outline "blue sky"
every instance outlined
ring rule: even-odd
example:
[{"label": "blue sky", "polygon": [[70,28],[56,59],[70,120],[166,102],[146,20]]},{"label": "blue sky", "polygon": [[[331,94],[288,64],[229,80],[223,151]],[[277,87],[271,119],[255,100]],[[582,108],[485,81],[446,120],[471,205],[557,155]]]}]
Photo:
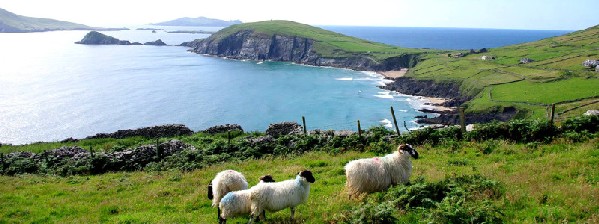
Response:
[{"label": "blue sky", "polygon": [[450,27],[554,30],[578,30],[599,24],[599,0],[442,0],[389,0],[343,1],[308,0],[297,1],[271,0],[256,1],[240,0],[216,0],[203,1],[195,0],[141,1],[103,0],[101,4],[91,4],[87,1],[73,0],[0,0],[0,7],[15,13],[27,16],[59,19],[94,26],[116,26],[139,25],[170,20],[182,17],[197,17],[202,16],[227,20],[237,19],[247,22],[275,19],[291,20],[312,25],[347,25],[370,26],[421,27]]}]

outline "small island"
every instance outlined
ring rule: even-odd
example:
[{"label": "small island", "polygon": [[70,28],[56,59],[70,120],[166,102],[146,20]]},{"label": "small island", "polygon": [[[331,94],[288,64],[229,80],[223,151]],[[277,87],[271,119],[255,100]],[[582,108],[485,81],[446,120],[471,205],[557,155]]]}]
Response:
[{"label": "small island", "polygon": [[[141,43],[137,42],[131,42],[127,40],[120,40],[111,36],[106,35],[96,31],[89,31],[91,32],[87,33],[81,41],[75,42],[76,44],[91,45],[143,45]],[[168,45],[165,43],[160,39],[157,40],[152,42],[147,42],[143,44],[144,45],[163,46]]]}]

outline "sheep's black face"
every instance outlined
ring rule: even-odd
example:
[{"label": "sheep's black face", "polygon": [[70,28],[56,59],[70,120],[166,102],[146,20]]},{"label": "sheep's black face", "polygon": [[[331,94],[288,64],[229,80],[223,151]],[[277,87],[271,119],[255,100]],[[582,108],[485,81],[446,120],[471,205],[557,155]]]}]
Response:
[{"label": "sheep's black face", "polygon": [[310,183],[314,183],[315,181],[315,179],[311,171],[307,170],[305,170],[299,173],[300,176],[306,178],[306,180]]},{"label": "sheep's black face", "polygon": [[212,190],[212,185],[211,182],[208,186],[208,199],[212,200],[214,196],[213,195],[213,190],[212,192],[213,188]]},{"label": "sheep's black face", "polygon": [[271,183],[275,182],[275,181],[271,175],[267,175],[260,177],[260,180],[265,183]]},{"label": "sheep's black face", "polygon": [[407,144],[403,144],[399,146],[399,149],[404,151],[410,154],[411,157],[415,159],[418,159],[419,156],[417,151],[411,145]]}]

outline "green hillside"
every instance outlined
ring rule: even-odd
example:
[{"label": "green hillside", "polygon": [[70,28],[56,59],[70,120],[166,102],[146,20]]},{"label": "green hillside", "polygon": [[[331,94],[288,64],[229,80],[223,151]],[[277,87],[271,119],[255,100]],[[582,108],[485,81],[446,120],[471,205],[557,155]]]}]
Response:
[{"label": "green hillside", "polygon": [[[105,168],[102,154],[167,141],[171,138],[147,139],[140,137],[122,139],[95,139],[64,143],[37,143],[25,146],[0,146],[1,162],[0,171],[17,174],[0,176],[0,223],[216,223],[216,210],[206,196],[206,187],[217,172],[231,168],[242,172],[252,187],[261,175],[270,174],[278,181],[294,178],[300,170],[310,169],[317,180],[311,185],[309,200],[296,208],[296,223],[563,223],[595,223],[599,218],[599,174],[596,170],[599,159],[598,117],[586,116],[559,128],[564,134],[550,136],[552,126],[534,121],[522,121],[484,126],[463,136],[467,139],[456,138],[459,128],[425,129],[404,134],[400,138],[384,128],[373,128],[359,136],[294,135],[280,136],[261,145],[253,145],[248,139],[265,139],[263,133],[235,133],[234,137],[223,133],[215,135],[200,133],[176,138],[194,147],[146,164],[133,163],[134,171],[114,171],[101,174],[89,174],[90,168]],[[419,159],[412,159],[413,169],[410,184],[397,186],[386,191],[349,199],[345,187],[344,165],[351,160],[383,155],[394,150],[398,143],[412,142],[419,153]],[[35,156],[28,156],[27,151],[48,152],[61,145],[75,145],[96,150],[96,159],[85,161],[81,155],[71,158],[45,157],[36,175],[21,172],[31,172]],[[289,208],[275,213],[267,212],[267,223],[289,223]],[[247,223],[248,216],[228,220],[232,223]],[[25,151],[25,153],[7,154],[12,151]]]},{"label": "green hillside", "polygon": [[63,30],[77,30],[81,29],[88,30],[93,28],[85,25],[75,23],[44,18],[35,18],[31,17],[21,16],[0,8],[0,33],[7,32],[38,32],[42,31]]},{"label": "green hillside", "polygon": [[253,30],[257,35],[261,35],[271,36],[275,34],[285,36],[296,36],[315,40],[315,51],[323,57],[348,57],[356,54],[369,56],[375,59],[380,60],[390,57],[408,53],[421,53],[425,50],[404,48],[369,41],[337,33],[320,28],[308,25],[290,21],[274,20],[272,21],[267,21],[238,24],[230,26],[221,30],[210,37],[218,40],[226,37],[243,30]]},{"label": "green hillside", "polygon": [[[428,60],[422,61],[406,75],[418,79],[430,79],[442,82],[455,82],[460,83],[462,93],[475,98],[466,104],[468,112],[485,112],[495,110],[501,107],[515,107],[521,110],[520,117],[545,117],[547,107],[552,104],[558,104],[557,114],[562,117],[566,117],[579,114],[587,109],[599,109],[599,73],[592,69],[583,67],[582,62],[588,59],[599,60],[599,25],[587,29],[556,37],[544,39],[539,41],[491,49],[487,52],[474,54],[463,52],[467,56],[458,58],[450,57],[446,54],[430,54]],[[522,58],[533,59],[531,63],[519,64]],[[482,60],[482,56],[493,56],[495,60]],[[578,107],[582,107],[577,110],[569,110]]]}]

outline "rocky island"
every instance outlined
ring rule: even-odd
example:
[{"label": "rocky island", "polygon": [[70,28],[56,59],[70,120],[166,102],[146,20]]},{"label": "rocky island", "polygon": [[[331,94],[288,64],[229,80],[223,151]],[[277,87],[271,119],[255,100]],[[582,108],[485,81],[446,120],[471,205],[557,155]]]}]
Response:
[{"label": "rocky island", "polygon": [[[95,31],[89,31],[91,32],[87,33],[81,41],[75,42],[77,44],[90,45],[143,45],[140,43],[138,42],[131,42],[127,40],[120,40],[111,36],[108,36],[99,32]],[[152,42],[147,42],[143,44],[144,45],[148,45],[161,46],[167,45],[160,39],[157,40]]]},{"label": "rocky island", "polygon": [[[596,88],[599,84],[599,74],[579,65],[589,55],[597,55],[593,51],[599,47],[599,26],[561,36],[534,42],[492,49],[461,51],[447,51],[427,49],[412,49],[378,43],[347,36],[315,27],[290,21],[265,21],[233,25],[223,29],[205,39],[182,43],[195,53],[235,59],[282,61],[308,65],[346,68],[363,71],[407,71],[402,77],[392,78],[395,82],[381,88],[417,96],[450,98],[441,106],[465,107],[466,123],[488,122],[494,120],[504,121],[515,118],[546,117],[547,108],[553,104],[560,104],[561,111],[556,112],[563,118],[579,115],[579,111],[596,108],[599,96]],[[421,118],[421,123],[433,123],[454,124],[458,122],[457,110],[448,113],[444,111],[439,118]],[[560,94],[565,88],[574,90],[571,95]],[[525,64],[519,63],[523,57],[530,58],[530,62]],[[484,60],[489,55],[493,55],[494,60]],[[574,62],[574,65],[562,63],[566,60]],[[553,52],[549,58],[544,52]]]}]

